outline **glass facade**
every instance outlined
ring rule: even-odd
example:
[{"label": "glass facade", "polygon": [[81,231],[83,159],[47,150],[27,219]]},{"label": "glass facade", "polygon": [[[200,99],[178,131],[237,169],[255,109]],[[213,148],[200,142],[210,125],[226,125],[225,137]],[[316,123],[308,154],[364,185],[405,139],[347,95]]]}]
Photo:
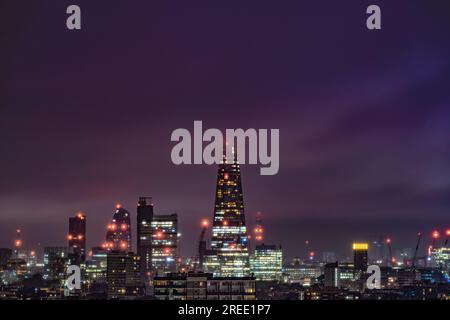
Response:
[{"label": "glass facade", "polygon": [[155,274],[165,272],[174,272],[176,269],[176,265],[178,241],[178,231],[177,220],[178,222],[177,214],[173,214],[169,215],[154,215],[151,224],[152,244],[151,249],[152,269]]},{"label": "glass facade", "polygon": [[212,270],[216,275],[225,277],[229,276],[240,277],[250,275],[247,230],[245,220],[244,207],[240,168],[236,157],[230,164],[226,159],[219,165],[215,201],[215,206],[212,233],[211,249],[217,256],[220,266],[219,270]]},{"label": "glass facade", "polygon": [[255,252],[250,261],[251,270],[253,274],[257,281],[280,281],[282,274],[282,265],[283,257],[281,248],[274,245],[260,245],[256,247]]}]

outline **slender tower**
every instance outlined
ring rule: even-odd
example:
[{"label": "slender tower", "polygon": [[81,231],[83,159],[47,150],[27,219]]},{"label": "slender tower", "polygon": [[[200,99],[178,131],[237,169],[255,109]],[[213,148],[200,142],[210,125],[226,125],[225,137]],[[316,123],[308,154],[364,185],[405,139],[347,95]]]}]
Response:
[{"label": "slender tower", "polygon": [[139,197],[137,209],[137,252],[140,257],[141,265],[141,276],[149,276],[151,272],[151,266],[152,236],[151,223],[153,219],[153,206],[151,197]]},{"label": "slender tower", "polygon": [[21,248],[23,244],[21,233],[21,229],[16,229],[16,237],[14,241],[14,254],[15,258],[17,258],[19,257],[19,253]]},{"label": "slender tower", "polygon": [[261,214],[259,211],[257,214],[256,221],[256,225],[253,231],[254,231],[254,235],[255,243],[258,245],[262,243],[263,239],[264,230],[262,225],[262,221]]},{"label": "slender tower", "polygon": [[86,255],[86,217],[83,213],[79,212],[73,217],[69,217],[69,232],[67,237],[68,243],[69,253],[72,255],[74,259],[73,263],[79,265],[80,263],[85,261]]},{"label": "slender tower", "polygon": [[235,154],[234,159],[230,161],[225,158],[219,166],[216,191],[212,233],[211,248],[217,257],[221,269],[217,272],[219,276],[227,277],[232,276],[237,277],[250,276],[249,262],[248,239],[245,219],[240,167]]}]

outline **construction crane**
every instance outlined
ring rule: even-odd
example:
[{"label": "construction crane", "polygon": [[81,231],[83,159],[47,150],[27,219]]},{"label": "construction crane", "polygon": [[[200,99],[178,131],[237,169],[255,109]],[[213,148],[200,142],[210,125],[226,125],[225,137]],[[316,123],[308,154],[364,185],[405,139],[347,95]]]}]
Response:
[{"label": "construction crane", "polygon": [[208,220],[205,219],[201,221],[202,230],[201,231],[198,248],[198,254],[197,259],[198,263],[194,263],[194,272],[196,272],[198,266],[198,269],[203,270],[203,264],[206,251],[206,243],[205,236],[207,228],[209,224]]},{"label": "construction crane", "polygon": [[415,250],[413,259],[412,264],[412,268],[415,268],[415,265],[417,257],[418,250],[419,248],[422,235],[420,231],[418,234],[417,232],[417,242]]},{"label": "construction crane", "polygon": [[21,229],[16,229],[16,237],[14,241],[15,252],[14,250],[14,252],[16,256],[18,256],[20,248],[21,248],[23,243],[21,235]]},{"label": "construction crane", "polygon": [[436,245],[436,241],[440,236],[440,235],[439,231],[435,230],[432,233],[432,249],[434,249]]},{"label": "construction crane", "polygon": [[449,240],[450,234],[450,229],[447,229],[446,232],[446,239],[444,245],[444,247],[448,247],[447,246]]},{"label": "construction crane", "polygon": [[264,230],[262,226],[262,222],[261,213],[259,212],[258,211],[256,221],[256,225],[254,229],[254,239],[258,242],[264,241],[263,240],[263,238]]},{"label": "construction crane", "polygon": [[391,266],[394,262],[394,260],[392,250],[392,244],[391,246],[392,240],[389,238],[388,237],[385,241],[388,246],[389,252],[389,261],[388,265]]}]

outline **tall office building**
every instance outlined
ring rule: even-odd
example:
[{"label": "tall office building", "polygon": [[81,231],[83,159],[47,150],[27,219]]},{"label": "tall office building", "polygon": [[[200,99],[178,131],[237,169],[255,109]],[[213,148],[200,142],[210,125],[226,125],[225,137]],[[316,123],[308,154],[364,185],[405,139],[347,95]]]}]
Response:
[{"label": "tall office building", "polygon": [[151,223],[153,219],[153,205],[150,197],[140,197],[138,202],[137,211],[137,253],[140,257],[141,263],[141,275],[149,275],[151,271],[151,248],[152,242]]},{"label": "tall office building", "polygon": [[251,270],[253,274],[257,281],[280,281],[282,274],[282,262],[283,258],[281,246],[279,248],[275,245],[265,245],[264,244],[256,246],[254,254],[250,260]]},{"label": "tall office building", "polygon": [[368,264],[368,243],[353,243],[354,261],[354,266],[355,270],[357,270],[365,272],[367,268]]},{"label": "tall office building", "polygon": [[73,256],[74,261],[71,263],[79,265],[82,262],[84,262],[86,257],[85,253],[86,247],[86,216],[80,212],[73,217],[69,217],[69,223],[68,244],[69,254]]},{"label": "tall office building", "polygon": [[102,246],[109,251],[115,251],[113,250],[124,251],[128,252],[132,250],[131,233],[131,220],[129,212],[121,207],[118,203],[116,209],[114,213],[112,221],[107,227],[106,241]]},{"label": "tall office building", "polygon": [[244,206],[240,167],[235,154],[234,160],[228,160],[225,158],[219,166],[218,172],[212,233],[211,249],[216,253],[220,268],[216,274],[220,276],[232,276],[239,277],[250,275],[247,229],[245,219]]},{"label": "tall office building", "polygon": [[329,263],[324,266],[324,283],[325,287],[340,287],[340,270],[337,262],[333,263]]},{"label": "tall office building", "polygon": [[112,251],[107,254],[107,295],[108,299],[131,299],[141,297],[144,295],[144,287],[141,281],[140,270],[140,257],[132,252],[116,251]]},{"label": "tall office building", "polygon": [[178,242],[178,219],[177,214],[172,214],[170,215],[154,215],[151,224],[151,236],[152,234],[151,252],[152,270],[154,274],[169,272],[176,272],[176,265]]}]

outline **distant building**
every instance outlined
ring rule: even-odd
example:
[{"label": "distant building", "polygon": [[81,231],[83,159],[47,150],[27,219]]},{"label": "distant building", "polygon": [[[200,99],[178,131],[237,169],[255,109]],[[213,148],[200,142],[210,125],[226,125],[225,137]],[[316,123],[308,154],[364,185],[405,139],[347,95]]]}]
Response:
[{"label": "distant building", "polygon": [[435,263],[437,267],[441,270],[449,277],[450,273],[450,247],[440,247],[442,248],[437,248],[432,251],[432,259]]},{"label": "distant building", "polygon": [[284,266],[283,281],[288,283],[295,284],[295,283],[300,284],[304,286],[311,286],[315,284],[317,280],[322,274],[320,266],[297,264]]},{"label": "distant building", "polygon": [[140,256],[137,255],[131,252],[115,251],[107,253],[107,299],[135,299],[144,295],[144,288],[140,274]]},{"label": "distant building", "polygon": [[370,247],[369,260],[374,264],[380,265],[389,263],[385,240],[381,237],[372,237],[371,241],[370,242]]},{"label": "distant building", "polygon": [[326,263],[332,263],[336,261],[337,261],[336,254],[335,252],[323,252],[322,255],[322,261]]},{"label": "distant building", "polygon": [[61,282],[65,280],[66,274],[66,269],[70,262],[68,255],[68,247],[44,247],[44,273],[43,278],[46,280],[56,280]]},{"label": "distant building", "polygon": [[131,220],[130,213],[117,204],[111,223],[107,227],[106,241],[103,245],[104,248],[110,251],[121,251],[128,252],[132,250],[132,245]]},{"label": "distant building", "polygon": [[253,274],[257,281],[277,281],[281,280],[282,272],[282,268],[283,256],[281,246],[277,247],[276,245],[266,245],[262,244],[257,246],[256,246],[254,254],[250,260],[250,264],[251,270]]},{"label": "distant building", "polygon": [[400,257],[400,261],[398,261],[402,263],[406,266],[412,266],[412,261],[414,254],[414,250],[411,248],[403,248],[398,250],[398,256]]},{"label": "distant building", "polygon": [[107,253],[109,252],[101,247],[93,247],[91,254],[91,259],[86,262],[86,275],[87,279],[91,285],[102,283],[106,284],[107,259]]},{"label": "distant building", "polygon": [[354,262],[354,266],[355,270],[359,271],[364,272],[367,270],[368,262],[368,243],[353,243]]},{"label": "distant building", "polygon": [[154,279],[154,294],[157,299],[164,300],[255,300],[255,278],[251,277],[227,277],[225,278],[215,277],[211,274],[203,273],[171,273],[164,276],[156,276]]},{"label": "distant building", "polygon": [[215,276],[219,276],[221,271],[220,270],[220,262],[218,257],[215,251],[210,250],[206,250],[206,251],[203,258],[203,269],[205,272],[213,274]]},{"label": "distant building", "polygon": [[12,256],[13,250],[8,248],[0,248],[0,267],[6,266],[7,262]]},{"label": "distant building", "polygon": [[6,282],[13,283],[17,283],[21,281],[27,276],[28,272],[26,261],[20,258],[10,258],[7,263],[5,267],[6,270],[9,271],[9,276],[6,278],[8,278]]},{"label": "distant building", "polygon": [[337,262],[333,263],[329,263],[324,266],[324,283],[325,287],[334,287],[339,288],[340,286],[340,269]]},{"label": "distant building", "polygon": [[82,262],[84,262],[86,257],[86,216],[81,213],[77,213],[74,217],[70,217],[69,220],[68,246],[69,254],[73,255],[73,259],[72,263],[78,265]]},{"label": "distant building", "polygon": [[169,272],[176,272],[176,265],[178,241],[178,219],[177,214],[172,214],[170,215],[154,215],[151,224],[151,230],[152,238],[151,249],[152,269],[154,274]]},{"label": "distant building", "polygon": [[152,249],[152,229],[151,225],[153,218],[153,205],[150,197],[140,197],[138,202],[137,211],[137,253],[140,257],[141,263],[141,275],[144,276],[150,275],[151,271],[152,263],[151,257]]},{"label": "distant building", "polygon": [[413,286],[417,285],[420,281],[421,279],[420,272],[416,269],[399,269],[397,275],[397,282],[400,287],[406,287]]},{"label": "distant building", "polygon": [[357,278],[355,275],[355,271],[354,266],[353,264],[345,263],[341,263],[343,264],[339,264],[339,283],[340,287],[351,288],[356,288],[357,286],[356,282]]},{"label": "distant building", "polygon": [[305,300],[359,300],[361,295],[360,292],[354,291],[347,289],[342,289],[334,287],[325,287],[316,285],[310,288],[306,288],[302,298]]}]

